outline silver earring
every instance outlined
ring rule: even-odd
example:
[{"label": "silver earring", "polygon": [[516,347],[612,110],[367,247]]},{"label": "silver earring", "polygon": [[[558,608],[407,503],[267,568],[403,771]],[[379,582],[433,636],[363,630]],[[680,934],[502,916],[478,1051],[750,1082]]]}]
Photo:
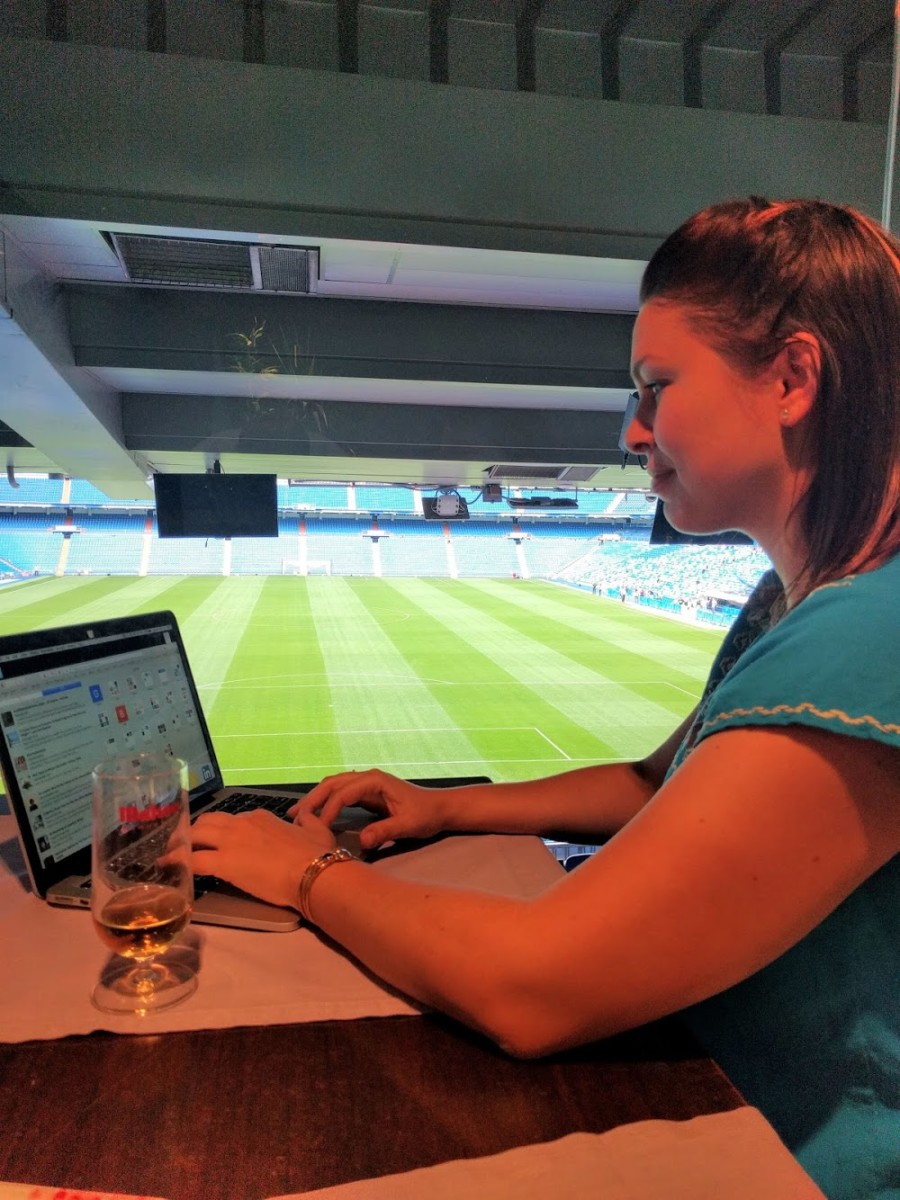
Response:
[{"label": "silver earring", "polygon": [[780,416],[782,421],[787,420],[789,413],[788,409],[782,408],[780,412]]}]

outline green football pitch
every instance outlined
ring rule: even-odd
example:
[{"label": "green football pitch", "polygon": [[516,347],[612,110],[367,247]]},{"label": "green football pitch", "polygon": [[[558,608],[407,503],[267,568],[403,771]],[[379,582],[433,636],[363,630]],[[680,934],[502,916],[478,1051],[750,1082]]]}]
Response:
[{"label": "green football pitch", "polygon": [[497,781],[523,779],[591,764],[640,756],[661,742],[695,704],[723,633],[698,629],[552,584],[509,580],[386,579],[346,577],[77,577],[39,580],[0,590],[0,634],[170,608],[178,617],[226,782],[310,781],[332,771],[377,765],[406,777],[487,774]]}]

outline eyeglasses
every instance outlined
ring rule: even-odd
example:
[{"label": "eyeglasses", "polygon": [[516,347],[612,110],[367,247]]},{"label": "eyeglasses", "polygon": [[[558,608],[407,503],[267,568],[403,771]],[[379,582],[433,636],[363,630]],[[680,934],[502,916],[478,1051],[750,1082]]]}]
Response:
[{"label": "eyeglasses", "polygon": [[[628,449],[625,439],[627,430],[635,416],[640,400],[640,392],[634,391],[629,394],[624,413],[619,439],[619,447],[623,454],[622,468],[627,465],[631,453]],[[637,454],[635,457],[642,468],[646,469],[647,461],[646,455]]]}]

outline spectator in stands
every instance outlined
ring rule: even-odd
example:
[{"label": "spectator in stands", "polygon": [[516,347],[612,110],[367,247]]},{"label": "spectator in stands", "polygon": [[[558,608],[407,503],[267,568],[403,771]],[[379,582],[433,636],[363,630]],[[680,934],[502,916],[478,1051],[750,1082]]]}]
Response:
[{"label": "spectator in stands", "polygon": [[[374,769],[324,780],[298,807],[293,827],[262,814],[199,819],[196,865],[301,913],[395,987],[478,1028],[518,1055],[536,1055],[611,1034],[677,1010],[833,1200],[895,1195],[900,1166],[900,538],[900,243],[864,215],[822,202],[753,200],[715,205],[687,221],[658,250],[646,269],[633,346],[633,372],[641,400],[626,437],[631,453],[646,455],[653,485],[676,529],[702,534],[733,527],[752,535],[773,561],[726,638],[699,705],[663,745],[638,762],[588,767],[543,780],[429,792]],[[457,830],[563,835],[583,843],[608,835],[604,848],[532,903],[393,880],[357,861],[331,871],[331,824],[344,804],[363,804],[379,818],[362,834],[364,846]]]}]

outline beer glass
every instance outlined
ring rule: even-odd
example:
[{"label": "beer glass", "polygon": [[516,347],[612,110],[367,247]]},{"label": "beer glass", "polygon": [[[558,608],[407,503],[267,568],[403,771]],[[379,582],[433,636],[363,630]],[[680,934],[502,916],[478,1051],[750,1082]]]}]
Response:
[{"label": "beer glass", "polygon": [[118,956],[105,967],[91,999],[101,1011],[144,1016],[181,1002],[196,990],[196,971],[178,955],[167,960],[165,952],[189,924],[193,897],[193,883],[186,762],[161,753],[127,753],[101,763],[93,770],[92,916],[99,939]]}]

